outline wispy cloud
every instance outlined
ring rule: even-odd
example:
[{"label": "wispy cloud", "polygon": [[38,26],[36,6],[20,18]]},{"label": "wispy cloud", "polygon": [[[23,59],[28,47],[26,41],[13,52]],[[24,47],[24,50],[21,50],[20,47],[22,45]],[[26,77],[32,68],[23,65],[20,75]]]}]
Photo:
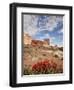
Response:
[{"label": "wispy cloud", "polygon": [[58,31],[59,34],[63,34],[63,29],[62,29]]},{"label": "wispy cloud", "polygon": [[31,36],[36,34],[37,30],[36,23],[37,25],[37,19],[35,15],[24,15],[23,18],[24,16],[23,20],[24,18],[23,22],[24,20],[24,26],[23,24],[24,30],[24,32],[30,34],[28,35],[32,35]]},{"label": "wispy cloud", "polygon": [[61,16],[56,17],[58,16],[45,16],[47,17],[43,16],[44,17],[40,16],[39,15],[38,22],[38,27],[39,31],[41,31],[46,30],[51,31],[55,30],[56,27],[58,27],[58,23],[61,22],[63,21],[61,20],[63,20]]}]

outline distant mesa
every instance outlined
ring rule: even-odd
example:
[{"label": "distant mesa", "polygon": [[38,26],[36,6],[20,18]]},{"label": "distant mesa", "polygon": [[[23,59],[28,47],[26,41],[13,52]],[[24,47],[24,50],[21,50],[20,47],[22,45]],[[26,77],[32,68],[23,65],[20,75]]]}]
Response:
[{"label": "distant mesa", "polygon": [[39,46],[49,46],[50,44],[50,40],[48,39],[44,39],[43,41],[39,40],[32,39],[32,38],[29,34],[25,33],[24,36],[24,44],[26,45]]}]

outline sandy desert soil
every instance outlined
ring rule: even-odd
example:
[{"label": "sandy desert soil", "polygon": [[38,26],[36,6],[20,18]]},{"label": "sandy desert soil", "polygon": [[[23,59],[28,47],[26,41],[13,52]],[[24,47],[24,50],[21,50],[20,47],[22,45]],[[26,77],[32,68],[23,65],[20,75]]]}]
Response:
[{"label": "sandy desert soil", "polygon": [[47,47],[39,46],[35,46],[35,47],[31,45],[24,45],[23,52],[23,70],[25,70],[25,68],[30,68],[31,69],[33,65],[40,61],[47,60],[51,61],[50,62],[54,61],[57,65],[57,70],[60,70],[58,71],[63,72],[63,48],[62,47],[60,48],[50,47],[52,46]]}]

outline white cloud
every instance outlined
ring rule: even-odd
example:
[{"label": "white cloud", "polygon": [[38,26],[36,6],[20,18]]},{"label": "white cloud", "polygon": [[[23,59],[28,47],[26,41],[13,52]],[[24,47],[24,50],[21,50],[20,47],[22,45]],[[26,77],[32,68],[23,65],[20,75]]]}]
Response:
[{"label": "white cloud", "polygon": [[[57,27],[58,22],[61,22],[63,20],[61,16],[51,16],[47,17],[47,19],[49,21],[45,22],[46,20],[44,20],[44,24],[45,23],[44,26],[37,27],[38,19],[39,19],[39,15],[24,15],[24,32],[27,33],[32,36],[33,34],[34,36],[37,32],[45,30],[52,31],[53,31],[55,27]],[[59,33],[60,33],[60,32],[59,31]]]},{"label": "white cloud", "polygon": [[63,29],[59,30],[61,31],[58,31],[59,34],[63,33]]},{"label": "white cloud", "polygon": [[36,23],[37,25],[37,19],[35,15],[24,15],[24,32],[27,33],[32,36],[33,35],[37,32]]},{"label": "white cloud", "polygon": [[48,20],[48,22],[46,26],[47,26],[49,31],[53,31],[56,26],[57,28],[58,22],[61,22],[63,20],[61,16],[57,17],[58,16],[50,16]]},{"label": "white cloud", "polygon": [[54,40],[55,38],[56,37],[52,37],[48,34],[45,34],[45,37],[51,39],[49,40]]}]

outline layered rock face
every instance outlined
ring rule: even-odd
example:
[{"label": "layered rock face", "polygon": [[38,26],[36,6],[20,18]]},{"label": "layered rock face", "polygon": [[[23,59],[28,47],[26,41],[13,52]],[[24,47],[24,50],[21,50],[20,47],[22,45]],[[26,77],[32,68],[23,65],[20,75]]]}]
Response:
[{"label": "layered rock face", "polygon": [[39,40],[32,40],[31,45],[34,46],[43,46],[43,42]]},{"label": "layered rock face", "polygon": [[50,45],[49,40],[50,39],[44,39],[43,41],[39,40],[33,40],[32,37],[27,34],[24,34],[24,44],[27,45],[40,46],[46,46]]},{"label": "layered rock face", "polygon": [[29,45],[31,45],[32,40],[31,36],[27,35],[29,34],[24,34],[24,44]]},{"label": "layered rock face", "polygon": [[49,46],[50,44],[50,40],[48,39],[44,39],[43,44],[43,46]]}]

